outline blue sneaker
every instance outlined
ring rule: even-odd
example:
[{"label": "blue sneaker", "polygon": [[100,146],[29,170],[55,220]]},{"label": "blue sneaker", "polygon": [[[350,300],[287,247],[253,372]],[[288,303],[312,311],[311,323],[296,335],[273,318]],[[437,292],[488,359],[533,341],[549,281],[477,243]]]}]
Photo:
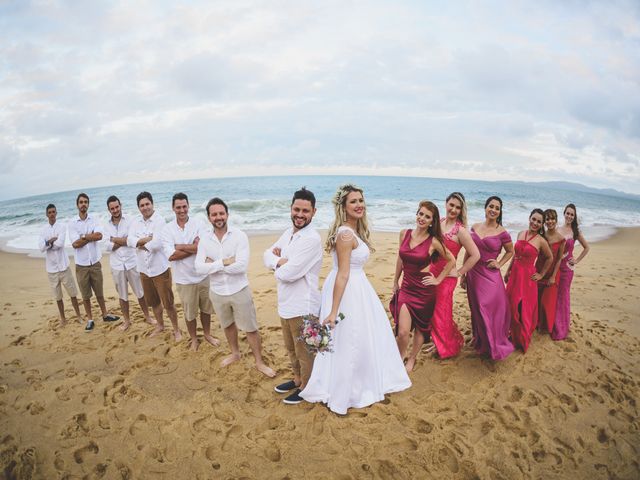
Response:
[{"label": "blue sneaker", "polygon": [[293,380],[292,380],[285,382],[274,387],[274,390],[278,393],[286,393],[297,388],[297,386]]},{"label": "blue sneaker", "polygon": [[293,405],[298,404],[304,401],[304,399],[299,395],[301,391],[298,387],[292,394],[286,397],[283,401],[286,404]]},{"label": "blue sneaker", "polygon": [[85,332],[89,332],[94,329],[94,321],[90,319],[85,327]]}]

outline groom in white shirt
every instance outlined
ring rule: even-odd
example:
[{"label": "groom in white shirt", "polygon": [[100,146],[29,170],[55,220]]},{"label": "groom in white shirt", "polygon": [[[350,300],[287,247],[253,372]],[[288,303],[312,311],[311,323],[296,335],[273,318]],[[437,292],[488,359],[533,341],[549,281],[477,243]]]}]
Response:
[{"label": "groom in white shirt", "polygon": [[287,404],[297,404],[303,401],[299,394],[310,378],[314,357],[307,349],[304,343],[298,340],[303,322],[303,316],[318,316],[320,308],[320,292],[318,288],[319,274],[322,264],[322,244],[320,235],[310,225],[316,211],[314,194],[304,187],[294,193],[291,205],[291,216],[292,226],[286,230],[276,242],[264,252],[263,260],[266,266],[273,270],[277,282],[278,298],[278,311],[281,321],[284,342],[290,358],[293,372],[293,379],[276,386],[275,391],[279,393],[292,392],[282,401]]}]

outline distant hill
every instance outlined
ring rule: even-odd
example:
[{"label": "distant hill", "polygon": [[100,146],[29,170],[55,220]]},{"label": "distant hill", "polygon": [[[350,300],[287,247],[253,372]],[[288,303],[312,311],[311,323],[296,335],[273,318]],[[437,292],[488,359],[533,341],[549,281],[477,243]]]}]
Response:
[{"label": "distant hill", "polygon": [[586,186],[575,182],[555,181],[531,182],[511,181],[510,181],[504,183],[512,183],[517,184],[517,183],[533,185],[540,185],[565,190],[577,191],[608,195],[609,196],[617,197],[635,200],[640,200],[640,195],[628,193],[609,188],[595,188]]}]

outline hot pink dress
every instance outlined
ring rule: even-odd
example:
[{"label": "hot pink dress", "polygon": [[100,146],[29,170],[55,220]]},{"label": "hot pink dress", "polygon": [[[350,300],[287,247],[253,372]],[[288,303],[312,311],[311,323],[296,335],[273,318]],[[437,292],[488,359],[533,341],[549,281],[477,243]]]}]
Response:
[{"label": "hot pink dress", "polygon": [[504,245],[512,243],[511,237],[506,231],[482,238],[472,229],[470,233],[480,252],[480,259],[467,274],[467,292],[472,324],[474,344],[478,353],[490,356],[493,360],[500,360],[505,358],[514,351],[514,347],[509,340],[510,318],[510,310],[503,280],[499,269],[488,268],[489,261],[497,259]]},{"label": "hot pink dress", "polygon": [[522,348],[525,353],[528,349],[532,334],[538,324],[538,300],[537,283],[530,277],[536,273],[535,262],[538,256],[538,251],[529,241],[537,235],[527,239],[527,231],[523,240],[518,240],[515,245],[515,256],[506,290],[511,310],[511,331],[512,341],[516,347]]},{"label": "hot pink dress", "polygon": [[[551,276],[559,256],[560,247],[565,243],[564,239],[549,245],[553,253],[553,261],[552,266],[543,279],[538,282],[538,300],[539,306],[538,310],[539,316],[539,321],[538,328],[542,331],[552,332],[555,321],[556,313],[559,280],[561,272],[559,268],[554,282],[551,286],[546,283]],[[536,262],[536,271],[540,272],[545,263],[546,259],[544,256],[539,256]]]},{"label": "hot pink dress", "polygon": [[436,286],[426,286],[422,284],[422,280],[428,273],[423,271],[431,262],[429,251],[432,241],[431,236],[413,248],[410,247],[410,243],[412,230],[407,230],[399,250],[399,255],[403,264],[403,274],[402,285],[390,302],[389,307],[394,319],[395,327],[397,332],[400,308],[405,304],[412,318],[412,329],[416,328],[422,333],[426,340],[430,338],[432,327],[431,322],[434,310],[436,295]]},{"label": "hot pink dress", "polygon": [[[432,319],[432,339],[441,358],[448,358],[457,355],[460,351],[464,343],[464,339],[453,320],[453,296],[457,283],[457,277],[445,277],[441,283],[436,286],[436,299],[435,308]],[[457,243],[454,239],[462,225],[459,221],[454,226],[448,233],[444,234],[444,242],[446,247],[453,255],[456,259],[461,249],[461,245]],[[438,276],[447,264],[447,258],[440,258],[431,265],[430,270],[434,276]]]},{"label": "hot pink dress", "polygon": [[569,332],[570,318],[570,290],[574,272],[572,267],[567,261],[573,257],[573,252],[575,244],[575,239],[571,237],[566,239],[565,252],[560,265],[560,274],[558,284],[558,292],[555,321],[551,336],[553,340],[562,340],[566,338]]}]

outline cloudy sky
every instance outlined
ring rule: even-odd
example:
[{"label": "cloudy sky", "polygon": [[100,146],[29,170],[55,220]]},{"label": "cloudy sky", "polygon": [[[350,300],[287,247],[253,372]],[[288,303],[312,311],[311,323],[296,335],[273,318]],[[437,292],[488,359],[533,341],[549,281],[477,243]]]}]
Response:
[{"label": "cloudy sky", "polygon": [[640,1],[625,1],[374,1],[324,0],[320,2],[290,1],[54,1],[0,1],[0,199],[78,188],[165,179],[303,173],[391,174],[473,179],[566,180],[640,194]]}]

